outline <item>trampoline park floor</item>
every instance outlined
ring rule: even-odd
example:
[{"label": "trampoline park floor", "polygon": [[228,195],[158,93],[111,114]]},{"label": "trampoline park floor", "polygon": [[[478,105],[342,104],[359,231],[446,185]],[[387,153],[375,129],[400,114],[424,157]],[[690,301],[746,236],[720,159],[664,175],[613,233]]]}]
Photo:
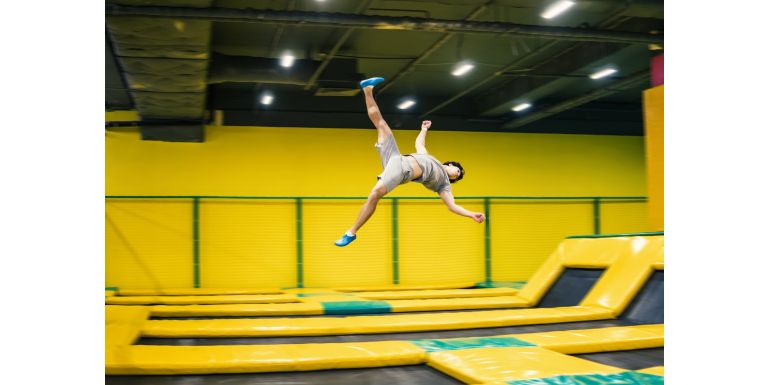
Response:
[{"label": "trampoline park floor", "polygon": [[[538,372],[534,378],[596,376],[600,379],[592,383],[637,384],[637,376],[642,376],[639,385],[663,384],[663,286],[662,239],[660,235],[660,255],[642,258],[641,266],[651,270],[643,273],[629,269],[627,264],[613,272],[611,265],[598,260],[595,266],[582,261],[588,268],[565,267],[570,257],[560,256],[560,274],[546,282],[529,282],[543,287],[533,308],[500,310],[468,309],[383,313],[379,307],[371,308],[375,314],[324,314],[265,316],[152,316],[153,306],[107,306],[118,313],[132,314],[134,318],[111,324],[113,334],[108,339],[109,364],[105,384],[156,384],[165,385],[220,384],[269,384],[284,385],[327,384],[431,384],[498,383],[512,372]],[[627,293],[622,310],[615,316],[597,308],[590,300],[603,290],[608,294]],[[437,326],[408,329],[409,322],[425,323],[426,316]],[[287,333],[273,334],[270,325],[290,326]],[[602,245],[611,241],[594,239],[574,241]],[[488,297],[460,298],[464,301],[487,301]],[[501,326],[492,327],[495,316],[504,321]],[[553,269],[556,265],[546,263],[542,269]],[[356,327],[337,326],[345,321]],[[196,325],[211,325],[214,329],[204,329]],[[360,362],[354,364],[350,357],[359,357]],[[321,294],[322,301],[335,300]],[[514,320],[524,313],[524,322]],[[258,330],[243,335],[240,330]],[[177,362],[175,354],[186,355]],[[286,358],[297,363],[286,365]]]}]

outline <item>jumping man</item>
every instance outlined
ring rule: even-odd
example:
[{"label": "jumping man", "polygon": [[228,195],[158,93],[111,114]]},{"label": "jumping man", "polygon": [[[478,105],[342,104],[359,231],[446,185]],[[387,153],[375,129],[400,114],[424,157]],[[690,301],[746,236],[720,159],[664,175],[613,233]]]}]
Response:
[{"label": "jumping man", "polygon": [[360,81],[360,85],[363,89],[369,118],[377,129],[378,140],[375,146],[379,153],[384,171],[378,177],[378,181],[371,191],[354,224],[335,244],[344,247],[356,239],[356,233],[373,214],[380,199],[399,185],[411,181],[421,183],[430,190],[438,193],[446,206],[453,213],[471,218],[481,224],[485,219],[484,214],[470,211],[456,204],[452,194],[450,184],[461,180],[465,173],[460,163],[452,161],[441,163],[427,152],[425,145],[425,138],[431,125],[431,121],[423,121],[420,133],[417,137],[415,143],[416,153],[401,155],[397,146],[390,128],[383,118],[373,96],[373,87],[384,80],[381,76]]}]

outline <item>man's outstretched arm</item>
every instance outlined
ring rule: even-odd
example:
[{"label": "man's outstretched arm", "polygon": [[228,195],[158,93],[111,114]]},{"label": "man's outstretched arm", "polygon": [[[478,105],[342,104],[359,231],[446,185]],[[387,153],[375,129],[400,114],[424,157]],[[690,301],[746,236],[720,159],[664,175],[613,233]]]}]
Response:
[{"label": "man's outstretched arm", "polygon": [[454,213],[463,216],[471,218],[478,223],[482,223],[485,219],[484,214],[479,212],[472,212],[466,209],[461,206],[456,204],[452,192],[447,190],[442,190],[439,194],[442,200],[449,210]]},{"label": "man's outstretched arm", "polygon": [[431,125],[431,121],[426,121],[422,122],[421,132],[416,139],[415,142],[416,153],[421,154],[428,154],[427,150],[425,146],[425,140],[427,132]]}]

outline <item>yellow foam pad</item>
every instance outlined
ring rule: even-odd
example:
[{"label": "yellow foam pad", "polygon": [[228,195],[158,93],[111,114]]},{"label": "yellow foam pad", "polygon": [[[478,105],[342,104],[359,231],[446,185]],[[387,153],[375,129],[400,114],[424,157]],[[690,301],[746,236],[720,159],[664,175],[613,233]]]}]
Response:
[{"label": "yellow foam pad", "polygon": [[617,368],[537,347],[506,347],[504,348],[487,348],[441,351],[428,354],[427,360],[429,365],[449,375],[467,383],[480,383],[487,382],[520,380],[549,377],[559,375],[594,374],[608,374],[624,372],[625,369]]},{"label": "yellow foam pad", "polygon": [[210,316],[267,316],[290,315],[320,315],[324,314],[324,308],[320,303],[306,302],[298,303],[272,304],[236,304],[214,305],[193,305],[171,306],[159,305],[149,307],[153,316],[160,317],[187,317]]},{"label": "yellow foam pad", "polygon": [[115,292],[111,290],[106,290],[105,293],[105,297],[110,297],[115,296]]},{"label": "yellow foam pad", "polygon": [[638,370],[637,371],[637,372],[656,375],[663,376],[664,376],[664,366],[655,366],[657,367],[652,367],[644,369]]},{"label": "yellow foam pad", "polygon": [[119,296],[145,296],[168,295],[180,295],[184,296],[193,295],[247,295],[270,294],[282,294],[284,291],[277,289],[242,289],[220,288],[175,288],[170,289],[119,289]]},{"label": "yellow foam pad", "polygon": [[465,282],[463,283],[441,285],[437,284],[431,285],[389,285],[365,287],[349,287],[335,288],[335,290],[343,292],[362,292],[385,291],[398,291],[421,290],[432,290],[455,289],[469,288],[475,286],[475,282]]},{"label": "yellow foam pad", "polygon": [[588,307],[575,306],[573,307],[526,309],[512,310],[496,310],[472,312],[438,313],[379,316],[358,316],[333,318],[325,317],[258,319],[169,320],[149,320],[144,326],[143,335],[150,337],[243,337],[276,336],[328,335],[386,333],[414,331],[448,330],[566,322],[596,320],[612,318],[611,310]]},{"label": "yellow foam pad", "polygon": [[346,295],[338,294],[336,295],[333,294],[329,295],[316,295],[304,297],[298,299],[303,302],[315,303],[326,302],[340,302],[363,301],[367,301],[365,299],[350,295]]},{"label": "yellow foam pad", "polygon": [[141,330],[144,324],[150,316],[150,312],[148,308],[137,306],[105,306],[105,343],[106,347],[123,346],[132,344],[140,336]]},{"label": "yellow foam pad", "polygon": [[517,297],[510,296],[504,297],[459,298],[441,299],[426,299],[404,300],[394,300],[386,301],[390,304],[392,312],[430,311],[433,310],[455,310],[476,309],[509,308],[527,307],[527,302]]},{"label": "yellow foam pad", "polygon": [[370,342],[314,344],[194,346],[169,346],[141,345],[131,346],[121,351],[109,352],[106,358],[106,373],[111,375],[130,374],[194,374],[293,371],[409,365],[419,364],[425,361],[426,352],[405,340],[392,342]]},{"label": "yellow foam pad", "polygon": [[664,343],[664,328],[662,324],[646,325],[562,331],[508,335],[505,337],[513,337],[536,345],[543,348],[567,354],[580,354],[609,351],[640,349],[662,347]]},{"label": "yellow foam pad", "polygon": [[660,262],[654,262],[652,265],[652,267],[656,270],[664,270],[664,262],[662,261],[658,261]]},{"label": "yellow foam pad", "polygon": [[192,296],[123,296],[111,297],[106,299],[106,304],[125,305],[149,305],[153,304],[176,305],[209,304],[246,304],[269,303],[284,303],[299,302],[296,296],[287,294],[280,295],[214,295]]},{"label": "yellow foam pad", "polygon": [[429,290],[403,291],[362,292],[355,293],[357,296],[363,298],[371,300],[386,300],[409,299],[429,299],[452,298],[490,297],[497,296],[506,296],[515,295],[519,289],[507,288],[479,288],[481,289]]}]

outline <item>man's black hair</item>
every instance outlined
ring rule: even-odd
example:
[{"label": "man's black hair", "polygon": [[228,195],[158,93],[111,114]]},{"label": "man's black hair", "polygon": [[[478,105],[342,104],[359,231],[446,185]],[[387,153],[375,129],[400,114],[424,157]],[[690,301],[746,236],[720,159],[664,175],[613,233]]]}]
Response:
[{"label": "man's black hair", "polygon": [[459,162],[453,161],[448,161],[443,163],[444,165],[453,166],[457,167],[460,171],[459,175],[456,179],[452,180],[450,178],[450,183],[455,183],[460,180],[464,177],[465,172],[463,168]]}]

